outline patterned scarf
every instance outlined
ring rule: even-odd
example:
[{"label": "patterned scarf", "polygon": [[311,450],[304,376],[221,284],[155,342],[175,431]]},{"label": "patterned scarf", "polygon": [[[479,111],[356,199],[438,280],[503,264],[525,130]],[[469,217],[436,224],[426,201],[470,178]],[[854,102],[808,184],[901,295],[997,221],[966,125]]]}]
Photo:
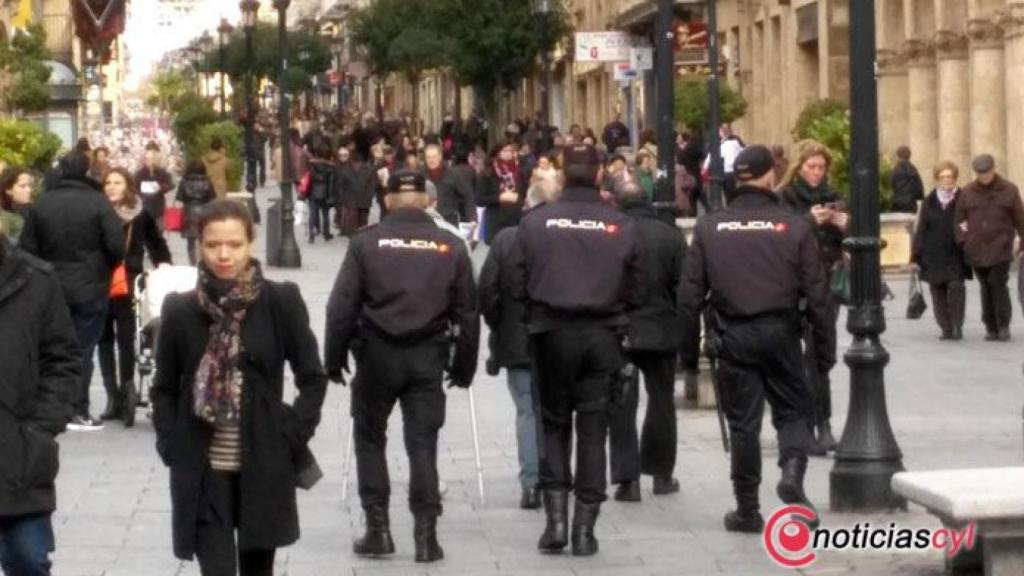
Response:
[{"label": "patterned scarf", "polygon": [[216,278],[205,265],[200,264],[197,291],[200,307],[213,321],[210,326],[210,337],[194,378],[194,415],[211,425],[238,426],[240,422],[242,382],[243,378],[240,368],[240,359],[243,348],[242,339],[242,327],[248,308],[257,298],[264,284],[261,268],[257,260],[252,260],[249,266],[237,281],[226,281]]},{"label": "patterned scarf", "polygon": [[517,190],[518,163],[516,160],[508,161],[504,161],[499,158],[495,160],[493,167],[498,178],[501,190]]},{"label": "patterned scarf", "polygon": [[945,209],[953,202],[957,195],[958,189],[954,188],[946,190],[941,188],[937,188],[937,196],[942,208]]}]

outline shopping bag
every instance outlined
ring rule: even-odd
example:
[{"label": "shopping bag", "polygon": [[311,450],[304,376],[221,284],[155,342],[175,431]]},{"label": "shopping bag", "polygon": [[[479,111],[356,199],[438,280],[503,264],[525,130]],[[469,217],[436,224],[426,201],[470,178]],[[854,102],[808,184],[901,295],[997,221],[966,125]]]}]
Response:
[{"label": "shopping bag", "polygon": [[920,319],[927,309],[927,304],[923,293],[921,289],[918,273],[914,273],[911,278],[909,300],[906,313],[906,317],[913,320]]},{"label": "shopping bag", "polygon": [[165,230],[171,232],[177,232],[182,230],[183,226],[183,212],[182,208],[174,206],[165,208],[164,217]]},{"label": "shopping bag", "polygon": [[120,298],[128,296],[129,290],[127,275],[127,271],[125,266],[122,262],[113,272],[109,296],[112,299]]}]

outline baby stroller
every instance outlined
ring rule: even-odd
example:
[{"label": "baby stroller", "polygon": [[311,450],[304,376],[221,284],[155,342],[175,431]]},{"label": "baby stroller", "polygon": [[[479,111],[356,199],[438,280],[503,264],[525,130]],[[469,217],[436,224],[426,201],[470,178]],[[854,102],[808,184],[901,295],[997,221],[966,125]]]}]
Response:
[{"label": "baby stroller", "polygon": [[164,299],[170,294],[190,291],[196,288],[198,274],[196,268],[187,266],[161,266],[154,270],[138,276],[135,281],[134,302],[136,328],[135,353],[137,371],[136,386],[128,391],[124,403],[123,421],[126,427],[134,426],[136,407],[147,407],[149,403],[149,392],[156,367],[155,354],[159,334],[160,314]]}]

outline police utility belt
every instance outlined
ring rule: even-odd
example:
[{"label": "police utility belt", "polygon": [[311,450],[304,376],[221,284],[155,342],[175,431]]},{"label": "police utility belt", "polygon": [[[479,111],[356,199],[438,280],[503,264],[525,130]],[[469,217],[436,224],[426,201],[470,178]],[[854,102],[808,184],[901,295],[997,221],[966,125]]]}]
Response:
[{"label": "police utility belt", "polygon": [[402,346],[408,346],[426,343],[435,339],[439,342],[447,342],[450,337],[451,330],[449,322],[445,320],[431,323],[424,327],[399,336],[392,335],[364,318],[360,323],[357,332],[357,338],[362,340],[369,339],[383,341],[390,344]]}]

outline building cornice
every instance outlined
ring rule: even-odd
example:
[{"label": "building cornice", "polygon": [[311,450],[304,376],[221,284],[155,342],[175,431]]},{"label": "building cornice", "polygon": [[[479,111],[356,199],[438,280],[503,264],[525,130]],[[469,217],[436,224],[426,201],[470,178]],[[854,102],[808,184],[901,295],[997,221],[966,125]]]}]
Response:
[{"label": "building cornice", "polygon": [[908,67],[929,67],[934,65],[935,59],[935,45],[930,41],[918,39],[910,39],[904,43],[903,53],[905,54],[906,62]]},{"label": "building cornice", "polygon": [[971,49],[999,48],[1003,46],[1004,42],[1004,30],[995,20],[987,19],[973,19],[968,22],[967,32],[970,42]]},{"label": "building cornice", "polygon": [[938,59],[943,60],[947,60],[966,59],[968,56],[969,40],[965,34],[948,30],[940,30],[935,34],[934,41],[935,51]]}]

